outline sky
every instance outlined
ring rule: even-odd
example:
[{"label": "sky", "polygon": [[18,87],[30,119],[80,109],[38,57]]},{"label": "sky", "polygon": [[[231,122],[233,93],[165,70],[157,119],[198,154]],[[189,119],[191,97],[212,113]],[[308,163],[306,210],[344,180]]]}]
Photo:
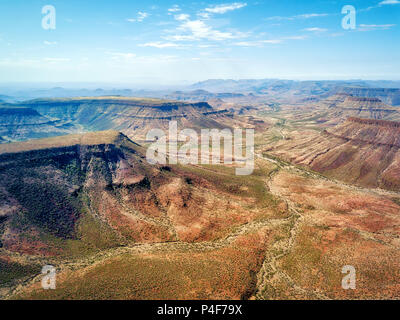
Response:
[{"label": "sky", "polygon": [[[400,80],[400,0],[349,0],[341,1],[319,0],[296,0],[196,1],[76,0],[0,0],[0,83],[77,83],[88,82],[122,84],[155,84],[166,85],[185,84],[208,79],[250,79],[273,78],[302,80],[375,79]],[[342,8],[348,4],[356,9],[354,29],[343,29],[342,20],[348,15],[342,13]],[[55,28],[48,28],[54,16],[49,16],[49,10],[42,13],[43,7],[49,5],[55,8]]]}]

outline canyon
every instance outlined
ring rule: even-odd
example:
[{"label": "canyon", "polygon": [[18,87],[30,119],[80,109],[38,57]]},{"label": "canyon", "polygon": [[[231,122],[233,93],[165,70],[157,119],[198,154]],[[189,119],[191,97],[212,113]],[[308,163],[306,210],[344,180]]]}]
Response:
[{"label": "canyon", "polygon": [[[195,100],[205,92],[172,93],[180,101],[149,98],[116,97],[49,98],[2,104],[0,111],[2,126],[0,153],[0,298],[5,299],[316,299],[399,299],[400,197],[400,134],[399,109],[384,97],[358,96],[358,92],[323,91],[322,95],[304,100],[303,95],[293,103],[293,92],[288,92],[285,101],[242,93],[237,95],[210,95],[210,103]],[[235,174],[237,164],[150,164],[145,156],[150,143],[144,137],[153,128],[168,130],[169,121],[176,121],[178,129],[254,128],[255,167],[251,175],[239,176]],[[42,290],[40,268],[45,265],[54,265],[57,271],[57,289]],[[357,290],[345,290],[341,287],[342,267],[351,264],[357,271]]]}]

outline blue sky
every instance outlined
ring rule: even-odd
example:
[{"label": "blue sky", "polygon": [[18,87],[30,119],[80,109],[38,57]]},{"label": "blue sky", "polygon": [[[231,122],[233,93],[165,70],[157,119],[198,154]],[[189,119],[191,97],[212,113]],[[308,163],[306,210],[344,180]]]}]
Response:
[{"label": "blue sky", "polygon": [[[307,1],[303,0],[207,1],[190,1],[80,0],[0,0],[0,82],[86,82],[132,84],[172,84],[185,83],[214,78],[356,79],[391,79],[400,80],[400,0],[357,0],[335,1],[325,0]],[[342,8],[345,4],[356,7],[356,30],[346,30],[342,29]],[[42,28],[42,8],[46,5],[53,5],[56,10],[56,30],[46,30]]]}]

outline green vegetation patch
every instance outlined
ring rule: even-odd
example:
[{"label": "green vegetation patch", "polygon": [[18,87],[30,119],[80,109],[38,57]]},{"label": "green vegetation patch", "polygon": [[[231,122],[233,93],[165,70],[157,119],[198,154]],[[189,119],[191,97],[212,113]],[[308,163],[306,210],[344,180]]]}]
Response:
[{"label": "green vegetation patch", "polygon": [[0,287],[11,285],[16,280],[26,277],[39,274],[42,268],[38,265],[23,265],[13,262],[7,262],[1,259],[0,260]]},{"label": "green vegetation patch", "polygon": [[239,176],[235,175],[235,168],[219,165],[184,166],[179,165],[175,167],[187,174],[193,174],[208,181],[220,190],[237,196],[255,198],[258,206],[264,207],[276,205],[276,201],[272,194],[268,191],[262,178],[265,171],[261,169],[256,170],[253,175],[245,176]]}]

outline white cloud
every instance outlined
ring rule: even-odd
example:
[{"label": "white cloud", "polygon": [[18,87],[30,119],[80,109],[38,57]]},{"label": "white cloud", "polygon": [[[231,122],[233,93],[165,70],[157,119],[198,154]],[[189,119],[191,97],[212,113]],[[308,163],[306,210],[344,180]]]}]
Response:
[{"label": "white cloud", "polygon": [[386,30],[391,28],[397,25],[395,24],[384,24],[380,25],[374,24],[360,24],[358,29],[356,30],[361,31],[365,31],[382,30]]},{"label": "white cloud", "polygon": [[318,17],[324,17],[330,15],[326,13],[319,14],[317,13],[312,13],[310,14],[304,14],[295,16],[295,18],[301,18],[306,19]]},{"label": "white cloud", "polygon": [[398,0],[386,0],[382,1],[378,4],[381,5],[387,5],[400,4],[400,1]]},{"label": "white cloud", "polygon": [[204,10],[207,12],[217,14],[223,14],[227,12],[239,9],[247,6],[247,3],[243,3],[235,2],[237,3],[225,4],[217,5],[213,7],[209,7]]},{"label": "white cloud", "polygon": [[274,20],[278,21],[287,20],[306,19],[316,18],[321,17],[325,17],[330,15],[327,13],[308,13],[306,14],[297,15],[285,17],[286,16],[275,16],[267,18],[266,20]]},{"label": "white cloud", "polygon": [[150,43],[141,44],[138,46],[145,47],[152,47],[161,49],[166,48],[174,48],[179,47],[181,46],[175,43],[169,42],[165,43],[159,42],[148,42]]},{"label": "white cloud", "polygon": [[150,15],[149,14],[145,12],[139,11],[136,18],[131,18],[125,19],[129,22],[141,22],[146,18]]},{"label": "white cloud", "polygon": [[148,13],[139,11],[138,14],[138,21],[142,21],[150,15]]},{"label": "white cloud", "polygon": [[189,19],[190,17],[190,15],[186,14],[178,14],[180,15],[176,15],[174,16],[175,20],[180,21],[184,21]]},{"label": "white cloud", "polygon": [[312,28],[307,28],[303,29],[304,31],[315,32],[324,32],[328,30],[324,28],[314,27],[310,27]]},{"label": "white cloud", "polygon": [[285,37],[282,39],[289,40],[304,40],[308,38],[309,37],[305,35],[301,35],[299,36],[291,36]]},{"label": "white cloud", "polygon": [[290,36],[284,37],[280,39],[259,40],[253,41],[243,41],[234,43],[235,46],[252,47],[263,47],[264,45],[271,44],[279,44],[284,42],[287,40],[303,40],[308,38],[309,37],[305,35],[302,35],[298,36]]},{"label": "white cloud", "polygon": [[281,39],[276,39],[272,40],[263,40],[260,42],[267,44],[278,44],[283,42],[283,40]]},{"label": "white cloud", "polygon": [[209,19],[211,15],[209,14],[211,13],[204,12],[200,12],[196,14],[201,18],[205,19]]},{"label": "white cloud", "polygon": [[393,5],[400,4],[400,0],[384,0],[380,2],[377,5],[371,6],[365,9],[361,9],[360,11],[369,11],[373,9],[379,8],[386,5]]},{"label": "white cloud", "polygon": [[244,35],[237,33],[235,34],[231,32],[224,32],[214,29],[201,20],[185,20],[176,30],[181,33],[179,34],[165,37],[166,40],[175,41],[192,41],[205,40],[220,41],[229,39],[233,39],[242,37]]},{"label": "white cloud", "polygon": [[168,11],[172,13],[181,11],[180,7],[177,5],[173,5],[172,8],[169,8]]},{"label": "white cloud", "polygon": [[272,16],[265,19],[268,20],[274,20],[278,21],[285,20],[294,20],[294,17],[290,17],[276,16]]},{"label": "white cloud", "polygon": [[271,39],[273,40],[268,40],[250,41],[245,41],[234,43],[235,46],[252,47],[260,47],[266,44],[279,44],[285,41],[281,39]]},{"label": "white cloud", "polygon": [[56,45],[59,44],[55,41],[51,42],[53,41],[49,41],[45,40],[43,43],[46,45]]}]

